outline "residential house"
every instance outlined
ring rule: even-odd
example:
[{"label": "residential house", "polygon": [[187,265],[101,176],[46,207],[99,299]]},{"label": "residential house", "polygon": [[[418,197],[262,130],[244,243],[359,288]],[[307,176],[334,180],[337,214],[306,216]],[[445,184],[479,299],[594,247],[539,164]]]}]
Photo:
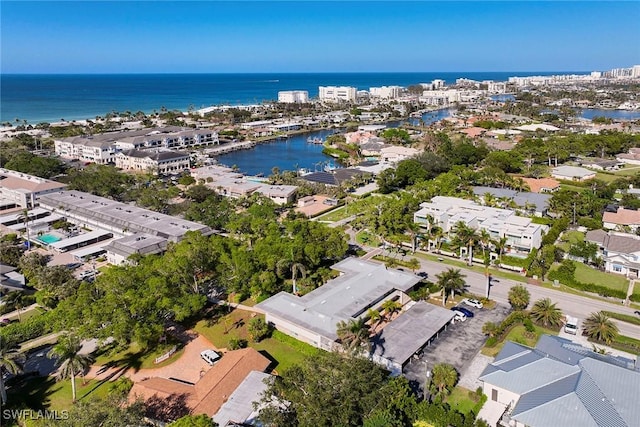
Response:
[{"label": "residential house", "polygon": [[590,170],[584,168],[572,166],[560,166],[553,169],[551,173],[552,177],[560,180],[577,181],[582,182],[596,177],[596,173]]},{"label": "residential house", "polygon": [[635,278],[639,276],[640,266],[640,236],[624,233],[610,231],[606,232],[602,230],[591,230],[586,233],[585,241],[598,244],[600,254],[604,261],[605,271]]},{"label": "residential house", "polygon": [[589,159],[581,161],[581,165],[587,168],[603,171],[611,171],[618,170],[622,162],[617,160],[597,159]]},{"label": "residential house", "polygon": [[408,147],[394,146],[385,146],[380,151],[380,158],[382,162],[391,163],[396,163],[403,160],[413,157],[420,153],[420,151],[416,149]]},{"label": "residential house", "polygon": [[560,183],[556,180],[552,178],[538,178],[540,179],[523,177],[522,179],[533,193],[552,193],[556,191],[560,188]]},{"label": "residential house", "polygon": [[[485,229],[493,241],[502,238],[506,238],[506,247],[519,252],[529,252],[535,248],[540,248],[543,234],[548,228],[542,225],[533,223],[531,218],[517,216],[514,210],[488,207],[480,205],[472,201],[453,197],[435,196],[432,201],[420,204],[421,209],[414,213],[414,221],[422,228],[427,229],[433,225],[440,227],[444,233],[451,233],[459,222],[475,230]],[[462,248],[463,254],[466,249]]]},{"label": "residential house", "polygon": [[616,160],[623,163],[634,165],[640,165],[640,148],[634,147],[629,149],[628,153],[621,153],[616,156]]},{"label": "residential house", "polygon": [[611,230],[635,232],[640,225],[640,211],[629,209],[622,207],[617,207],[616,211],[614,212],[607,210],[603,213],[603,228]]},{"label": "residential house", "polygon": [[[627,427],[639,426],[640,407],[637,403],[637,392],[640,388],[640,371],[635,369],[635,361],[623,358],[600,354],[560,337],[543,335],[534,349],[512,342],[507,342],[495,359],[487,366],[480,376],[484,394],[490,398],[478,415],[490,424],[505,427],[547,427],[552,426],[575,427],[608,427],[612,426]],[[491,420],[491,412],[503,415]]]},{"label": "residential house", "polygon": [[162,399],[168,406],[175,400],[183,402],[185,407],[194,415],[203,414],[213,417],[244,381],[255,371],[265,372],[272,362],[253,348],[246,348],[241,350],[229,351],[194,384],[191,384],[170,378],[150,377],[134,384],[129,393],[130,400],[141,399],[145,401],[152,399]]}]

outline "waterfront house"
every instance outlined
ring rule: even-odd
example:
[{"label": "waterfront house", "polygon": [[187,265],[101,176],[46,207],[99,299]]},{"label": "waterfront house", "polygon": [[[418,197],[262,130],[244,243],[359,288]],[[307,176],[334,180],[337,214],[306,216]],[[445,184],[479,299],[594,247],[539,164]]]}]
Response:
[{"label": "waterfront house", "polygon": [[185,152],[175,151],[161,151],[137,150],[133,149],[117,153],[115,157],[115,163],[116,167],[126,170],[150,172],[161,175],[180,172],[190,167],[190,154]]}]

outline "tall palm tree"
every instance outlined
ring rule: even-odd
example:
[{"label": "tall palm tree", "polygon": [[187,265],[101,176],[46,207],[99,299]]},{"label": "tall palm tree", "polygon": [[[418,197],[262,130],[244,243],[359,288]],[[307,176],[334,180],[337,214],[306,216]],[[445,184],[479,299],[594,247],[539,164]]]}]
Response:
[{"label": "tall palm tree", "polygon": [[500,237],[500,239],[495,240],[492,242],[494,246],[498,252],[498,260],[500,264],[502,261],[502,257],[507,241],[508,240],[506,236],[502,236],[504,237]]},{"label": "tall palm tree", "polygon": [[338,322],[337,327],[337,335],[345,351],[351,355],[356,355],[361,351],[362,347],[369,344],[369,325],[366,324],[363,318],[356,319],[351,319],[347,322],[343,321]]},{"label": "tall palm tree", "polygon": [[529,305],[530,299],[530,294],[526,287],[522,285],[516,285],[509,289],[508,295],[508,299],[513,309],[518,310],[524,310]]},{"label": "tall palm tree", "polygon": [[458,380],[458,373],[452,365],[444,363],[440,363],[435,365],[432,371],[431,390],[436,397],[441,399],[445,397],[455,385]]},{"label": "tall palm tree", "polygon": [[299,273],[303,279],[306,277],[306,269],[303,264],[295,262],[294,261],[291,265],[292,283],[293,294],[297,294],[297,279]]},{"label": "tall palm tree", "polygon": [[6,304],[14,307],[18,314],[19,321],[21,322],[21,310],[24,306],[24,296],[22,291],[10,291],[4,298]]},{"label": "tall palm tree", "polygon": [[491,242],[491,236],[489,232],[485,229],[484,228],[479,230],[478,236],[478,240],[482,248],[483,258],[484,260],[485,256],[485,252]]},{"label": "tall palm tree", "polygon": [[460,269],[454,269],[450,268],[436,275],[437,281],[438,286],[442,289],[443,306],[445,306],[445,301],[447,293],[451,294],[452,299],[456,292],[460,292],[464,289],[466,284],[464,279],[466,276],[462,274]]},{"label": "tall palm tree", "polygon": [[7,341],[0,336],[0,393],[2,406],[6,405],[7,399],[7,395],[4,383],[3,374],[7,372],[15,375],[21,372],[25,358],[23,354],[8,346]]},{"label": "tall palm tree", "polygon": [[82,346],[79,337],[73,334],[68,334],[60,337],[57,344],[50,350],[48,357],[52,358],[56,357],[61,364],[56,377],[60,380],[70,378],[72,386],[72,396],[74,403],[76,400],[76,394],[75,375],[79,373],[82,375],[91,363],[91,356],[79,353]]},{"label": "tall palm tree", "polygon": [[468,253],[468,265],[472,265],[473,261],[473,248],[474,244],[478,241],[478,236],[475,231],[475,230],[468,226],[464,222],[460,221],[454,225],[454,231],[455,235],[454,242],[455,245],[461,247],[466,246]]},{"label": "tall palm tree", "polygon": [[609,344],[617,337],[619,332],[618,328],[605,313],[601,312],[593,313],[583,322],[583,329],[585,334],[592,339]]},{"label": "tall palm tree", "polygon": [[27,245],[28,249],[31,249],[30,235],[30,231],[28,226],[29,220],[28,208],[27,210],[26,208],[21,210],[21,211],[18,215],[18,219],[22,221],[25,226],[25,230],[27,238]]},{"label": "tall palm tree", "polygon": [[531,316],[534,321],[545,326],[552,326],[559,327],[562,323],[562,311],[556,307],[556,304],[551,302],[550,298],[545,298],[536,301],[531,309]]}]

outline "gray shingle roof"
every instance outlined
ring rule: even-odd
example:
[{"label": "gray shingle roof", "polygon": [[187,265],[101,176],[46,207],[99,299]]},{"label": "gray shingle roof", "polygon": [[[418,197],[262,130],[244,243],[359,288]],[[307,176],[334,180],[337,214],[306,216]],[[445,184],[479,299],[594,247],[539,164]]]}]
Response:
[{"label": "gray shingle roof", "polygon": [[521,192],[509,189],[488,187],[473,187],[473,192],[478,196],[483,196],[487,193],[491,194],[496,197],[512,199],[517,205],[523,207],[527,204],[531,204],[535,206],[536,211],[541,212],[545,211],[548,207],[549,201],[552,196],[547,194],[528,192]]}]

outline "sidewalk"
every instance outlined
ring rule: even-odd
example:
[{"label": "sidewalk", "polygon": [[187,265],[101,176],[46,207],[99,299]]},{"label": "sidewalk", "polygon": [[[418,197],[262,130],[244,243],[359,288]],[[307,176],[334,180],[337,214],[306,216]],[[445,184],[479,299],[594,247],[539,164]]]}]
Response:
[{"label": "sidewalk", "polygon": [[37,308],[39,305],[36,303],[18,310],[13,311],[0,316],[2,319],[17,320],[19,319],[19,314],[21,315],[30,310]]}]

